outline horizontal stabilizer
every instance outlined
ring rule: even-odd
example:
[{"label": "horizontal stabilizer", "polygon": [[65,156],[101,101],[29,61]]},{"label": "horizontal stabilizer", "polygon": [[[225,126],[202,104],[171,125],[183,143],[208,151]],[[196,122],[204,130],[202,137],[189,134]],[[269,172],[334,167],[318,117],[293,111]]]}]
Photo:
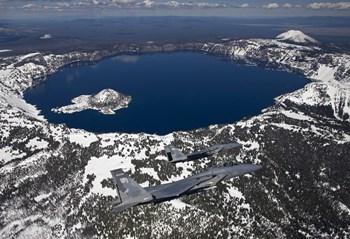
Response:
[{"label": "horizontal stabilizer", "polygon": [[171,145],[169,145],[164,147],[165,151],[167,157],[169,162],[177,162],[187,160],[187,156],[182,153],[179,149]]},{"label": "horizontal stabilizer", "polygon": [[115,206],[113,206],[112,211],[112,212],[116,212],[115,213],[123,211],[129,208],[139,204],[138,202],[134,202],[132,203],[127,203],[125,204],[123,203],[119,205]]}]

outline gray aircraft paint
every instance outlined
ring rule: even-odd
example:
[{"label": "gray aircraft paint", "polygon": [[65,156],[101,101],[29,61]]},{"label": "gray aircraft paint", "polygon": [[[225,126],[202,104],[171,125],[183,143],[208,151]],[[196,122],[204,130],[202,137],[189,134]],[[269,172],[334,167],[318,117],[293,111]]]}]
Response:
[{"label": "gray aircraft paint", "polygon": [[154,203],[154,204],[180,197],[185,195],[189,195],[197,192],[213,188],[218,183],[221,181],[245,174],[254,172],[262,168],[262,165],[246,164],[240,164],[233,162],[229,162],[216,167],[209,168],[209,169],[200,173],[175,182],[143,188],[132,179],[121,169],[111,170],[114,184],[116,187],[117,191],[121,198],[116,200],[111,203],[113,212],[120,212],[132,206],[150,203]]},{"label": "gray aircraft paint", "polygon": [[117,204],[121,207],[125,206],[130,207],[126,205],[135,205],[140,203],[141,202],[146,202],[150,200],[152,200],[152,195],[150,194],[146,191],[138,184],[132,179],[121,169],[111,170],[112,178],[113,176],[113,181],[117,189],[118,195],[118,199],[112,202],[113,205]]},{"label": "gray aircraft paint", "polygon": [[238,143],[228,143],[230,144],[225,144],[215,145],[211,147],[186,155],[177,148],[172,145],[165,146],[164,149],[169,162],[175,163],[179,162],[190,161],[195,160],[213,155],[225,150],[234,149],[239,149],[243,146],[242,145]]}]

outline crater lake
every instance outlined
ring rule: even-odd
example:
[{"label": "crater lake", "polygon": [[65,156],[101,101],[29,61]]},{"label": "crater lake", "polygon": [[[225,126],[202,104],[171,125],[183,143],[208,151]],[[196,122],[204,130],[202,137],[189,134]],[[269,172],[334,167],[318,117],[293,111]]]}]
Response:
[{"label": "crater lake", "polygon": [[[268,70],[257,66],[239,65],[221,59],[217,57],[201,53],[185,52],[177,52],[177,53],[145,55],[123,55],[103,60],[95,64],[66,67],[50,77],[44,82],[25,92],[25,100],[37,107],[49,122],[56,123],[65,123],[68,127],[84,129],[93,132],[99,132],[154,133],[163,135],[175,131],[190,130],[215,124],[223,124],[232,123],[241,119],[259,114],[261,110],[274,104],[274,97],[299,89],[309,82],[303,75],[274,70]],[[71,114],[57,114],[50,109],[71,104],[71,100],[77,96],[95,94],[106,88],[110,88],[114,90],[131,96],[132,100],[128,108],[119,110],[113,115],[105,115],[93,110],[87,110]]]}]

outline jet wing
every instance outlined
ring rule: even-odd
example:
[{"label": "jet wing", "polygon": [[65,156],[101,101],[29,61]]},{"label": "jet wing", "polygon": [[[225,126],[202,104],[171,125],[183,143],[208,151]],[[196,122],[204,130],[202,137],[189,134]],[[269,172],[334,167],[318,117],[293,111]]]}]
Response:
[{"label": "jet wing", "polygon": [[188,179],[184,179],[184,180],[172,183],[165,187],[165,185],[157,190],[152,191],[152,193],[155,198],[155,199],[159,199],[175,197],[185,194],[186,194],[187,191],[191,189],[197,185],[202,183],[213,178],[213,176],[204,176],[202,177],[192,178]]},{"label": "jet wing", "polygon": [[227,176],[226,174],[219,174],[215,176],[214,176],[210,179],[199,184],[198,184],[194,187],[191,189],[197,189],[199,190],[213,187],[214,186],[215,186]]},{"label": "jet wing", "polygon": [[129,208],[139,204],[139,202],[134,202],[130,203],[123,203],[116,206],[113,206],[112,208],[112,212],[116,212],[115,213],[123,211]]}]

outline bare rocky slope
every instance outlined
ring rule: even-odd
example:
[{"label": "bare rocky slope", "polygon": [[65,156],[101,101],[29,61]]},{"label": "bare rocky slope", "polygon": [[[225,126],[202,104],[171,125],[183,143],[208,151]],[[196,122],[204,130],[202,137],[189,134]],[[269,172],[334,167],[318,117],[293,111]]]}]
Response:
[{"label": "bare rocky slope", "polygon": [[[87,52],[74,52],[58,55],[35,52],[28,55],[0,58],[0,238],[124,238],[128,237],[151,238],[294,238],[344,237],[350,233],[350,180],[349,176],[350,134],[350,56],[341,50],[320,44],[312,45],[281,41],[274,39],[252,39],[217,42],[156,45],[152,44],[122,44],[103,51]],[[35,108],[23,101],[23,92],[44,80],[51,74],[68,65],[96,61],[119,54],[138,54],[170,51],[197,51],[214,55],[237,63],[258,65],[264,67],[302,73],[311,79],[310,84],[295,92],[278,97],[274,106],[265,109],[260,115],[227,125],[215,125],[187,132],[175,132],[165,136],[119,133],[97,134],[48,123]],[[120,167],[129,170],[133,178],[144,186],[176,180],[200,171],[216,163],[231,160],[241,162],[262,164],[265,168],[256,174],[233,179],[220,185],[216,189],[154,206],[150,205],[136,207],[119,214],[109,212],[109,202],[115,194],[111,181],[109,170]],[[162,150],[164,145],[171,143],[186,152],[226,142],[239,141],[244,146],[239,153],[228,152],[201,161],[172,165],[166,162]]]}]

